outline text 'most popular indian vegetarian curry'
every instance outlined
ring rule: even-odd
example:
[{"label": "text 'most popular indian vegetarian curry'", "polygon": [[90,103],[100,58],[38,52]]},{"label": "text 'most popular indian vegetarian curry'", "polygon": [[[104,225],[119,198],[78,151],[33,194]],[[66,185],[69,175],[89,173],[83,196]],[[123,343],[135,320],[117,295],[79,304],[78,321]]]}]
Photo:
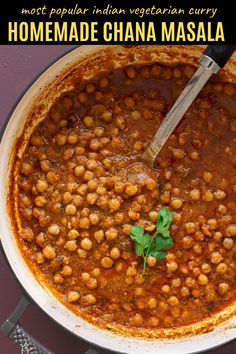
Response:
[{"label": "text 'most popular indian vegetarian curry'", "polygon": [[192,66],[180,63],[174,66],[155,63],[148,65],[133,65],[96,75],[93,80],[79,83],[74,90],[64,93],[54,104],[48,114],[33,131],[22,159],[16,160],[17,178],[17,205],[20,221],[18,233],[18,242],[30,267],[36,268],[60,299],[75,313],[101,327],[118,326],[128,329],[144,328],[148,330],[169,329],[196,323],[225,308],[235,300],[236,290],[235,278],[236,268],[235,250],[236,220],[236,87],[215,76],[203,89],[161,151],[152,170],[141,162],[141,156],[165,116],[195,70]]}]

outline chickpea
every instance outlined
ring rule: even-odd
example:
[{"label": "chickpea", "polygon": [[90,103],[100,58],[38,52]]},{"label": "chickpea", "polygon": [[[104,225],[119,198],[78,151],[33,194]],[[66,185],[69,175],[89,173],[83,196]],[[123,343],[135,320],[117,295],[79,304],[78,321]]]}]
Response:
[{"label": "chickpea", "polygon": [[127,187],[126,185],[125,192],[128,196],[134,196],[138,191],[138,187],[135,185],[128,185]]},{"label": "chickpea", "polygon": [[136,69],[134,67],[130,66],[128,66],[125,70],[124,69],[125,73],[129,79],[135,79],[137,75]]},{"label": "chickpea", "polygon": [[122,230],[124,234],[129,235],[131,230],[131,227],[133,227],[129,224],[124,224],[122,228]]},{"label": "chickpea", "polygon": [[226,194],[223,190],[217,189],[218,190],[214,192],[214,195],[215,199],[220,200],[224,199],[226,196]]},{"label": "chickpea", "polygon": [[91,83],[87,84],[86,88],[86,92],[89,93],[89,94],[94,92],[96,88],[95,84]]},{"label": "chickpea", "polygon": [[38,196],[34,199],[34,203],[37,207],[42,208],[47,202],[47,200],[44,196],[40,195]]},{"label": "chickpea", "polygon": [[136,326],[141,326],[143,322],[143,318],[140,314],[136,313],[135,316],[134,316],[130,319],[131,325]]},{"label": "chickpea", "polygon": [[153,179],[151,178],[147,180],[146,184],[146,188],[151,191],[155,189],[157,186],[157,182]]},{"label": "chickpea", "polygon": [[216,272],[220,274],[225,274],[227,272],[228,268],[228,267],[225,263],[222,263],[218,264],[216,268]]},{"label": "chickpea", "polygon": [[87,192],[88,187],[87,184],[82,184],[78,187],[77,191],[80,195],[85,196]]},{"label": "chickpea", "polygon": [[36,188],[39,193],[43,193],[44,192],[48,189],[48,185],[46,181],[42,180],[38,180],[36,184]]},{"label": "chickpea", "polygon": [[92,212],[89,216],[90,223],[93,225],[96,225],[99,221],[99,216],[97,214],[93,213]]},{"label": "chickpea", "polygon": [[124,117],[120,115],[116,117],[115,120],[115,125],[118,129],[123,130],[125,129],[126,125],[126,121]]},{"label": "chickpea", "polygon": [[43,264],[45,262],[45,258],[43,254],[41,252],[37,252],[36,255],[36,260],[37,264]]},{"label": "chickpea", "polygon": [[87,172],[86,170],[83,177],[85,181],[89,181],[94,178],[94,172],[90,171],[87,170]]},{"label": "chickpea", "polygon": [[193,247],[194,243],[194,241],[192,237],[188,236],[184,236],[182,239],[182,243],[181,241],[183,249],[188,249]]},{"label": "chickpea", "polygon": [[148,215],[149,215],[150,220],[154,223],[157,221],[158,216],[158,212],[154,211],[150,211]]},{"label": "chickpea", "polygon": [[181,69],[179,67],[175,67],[173,71],[173,74],[175,78],[180,78],[182,74]]},{"label": "chickpea", "polygon": [[169,293],[170,292],[170,288],[169,285],[165,284],[164,284],[161,289],[162,292],[165,293]]},{"label": "chickpea", "polygon": [[67,136],[62,134],[58,134],[56,137],[56,143],[58,146],[62,146],[66,144],[67,140]]},{"label": "chickpea", "polygon": [[169,191],[165,191],[160,197],[160,199],[164,204],[168,204],[170,201],[170,193]]},{"label": "chickpea", "polygon": [[173,262],[167,262],[166,264],[168,271],[173,272],[177,270],[178,268],[178,264],[176,262],[172,261]]},{"label": "chickpea", "polygon": [[218,232],[214,232],[214,240],[216,241],[220,241],[221,240],[223,236],[221,232],[217,231]]},{"label": "chickpea", "polygon": [[156,317],[152,316],[151,318],[150,316],[149,323],[152,327],[156,327],[160,324],[160,320]]},{"label": "chickpea", "polygon": [[204,285],[208,284],[208,277],[206,275],[202,274],[201,273],[198,277],[198,281],[200,285]]},{"label": "chickpea", "polygon": [[111,241],[117,238],[118,236],[118,231],[114,228],[112,227],[105,232],[106,238],[108,241]]},{"label": "chickpea", "polygon": [[68,265],[67,265],[63,266],[63,267],[60,273],[62,273],[60,274],[66,277],[68,276],[68,277],[72,275],[72,268]]},{"label": "chickpea", "polygon": [[119,199],[117,198],[113,198],[109,201],[108,205],[111,211],[116,211],[120,209],[121,204]]},{"label": "chickpea", "polygon": [[86,286],[90,289],[96,289],[97,287],[97,279],[95,278],[89,278],[87,282],[86,281]]},{"label": "chickpea", "polygon": [[90,221],[88,217],[84,217],[80,218],[80,228],[85,229],[89,229],[90,225]]},{"label": "chickpea", "polygon": [[114,189],[116,193],[123,193],[125,188],[125,183],[124,183],[120,181],[119,181],[115,183]]},{"label": "chickpea", "polygon": [[94,305],[96,302],[96,298],[95,296],[91,294],[88,294],[83,297],[84,302],[88,305]]},{"label": "chickpea", "polygon": [[223,245],[225,249],[229,250],[233,248],[234,242],[232,238],[225,238],[223,242]]},{"label": "chickpea", "polygon": [[94,119],[90,116],[85,116],[83,120],[84,124],[87,128],[92,128],[94,125]]},{"label": "chickpea", "polygon": [[207,224],[209,225],[209,229],[211,230],[215,230],[217,228],[218,224],[217,225],[217,220],[213,218],[209,219],[208,218]]},{"label": "chickpea", "polygon": [[211,262],[214,264],[219,264],[223,259],[223,258],[219,252],[213,252],[211,256]]},{"label": "chickpea", "polygon": [[203,198],[204,201],[209,202],[213,201],[214,197],[212,192],[210,191],[206,191],[202,198]]},{"label": "chickpea", "polygon": [[70,240],[74,240],[79,237],[79,232],[76,230],[75,229],[71,229],[68,233],[67,235]]},{"label": "chickpea", "polygon": [[124,220],[124,216],[125,218],[124,213],[120,212],[118,213],[116,213],[114,217],[114,220],[116,224],[121,224]]},{"label": "chickpea", "polygon": [[83,202],[83,198],[79,195],[75,195],[73,199],[73,205],[74,203],[75,207],[79,207],[82,206]]},{"label": "chickpea", "polygon": [[179,301],[177,297],[175,296],[171,296],[167,299],[167,303],[171,306],[173,307],[178,305],[179,303]]},{"label": "chickpea", "polygon": [[23,228],[22,230],[21,228],[20,234],[22,238],[28,242],[32,242],[34,238],[34,234],[33,230],[32,230],[29,228]]},{"label": "chickpea", "polygon": [[224,294],[228,291],[229,287],[229,285],[227,283],[223,282],[224,283],[220,283],[218,286],[218,289],[220,293],[221,294],[223,295]]},{"label": "chickpea", "polygon": [[190,198],[193,200],[199,200],[200,198],[200,190],[198,189],[194,189],[190,191],[189,194]]},{"label": "chickpea", "polygon": [[148,303],[148,307],[151,309],[153,309],[157,307],[157,300],[156,299],[152,297],[152,298],[149,299],[147,305]]},{"label": "chickpea", "polygon": [[192,277],[187,277],[185,281],[186,286],[191,289],[195,287],[196,286],[196,282],[195,279],[191,278]]},{"label": "chickpea", "polygon": [[206,183],[210,183],[211,182],[213,177],[212,173],[208,172],[209,171],[204,171],[203,176],[203,178]]},{"label": "chickpea", "polygon": [[51,260],[55,258],[56,257],[56,253],[54,248],[52,246],[48,245],[44,247],[42,252],[43,252],[44,257],[49,260]]},{"label": "chickpea", "polygon": [[119,248],[115,247],[114,246],[111,250],[110,255],[113,260],[119,259],[120,257],[120,252]]},{"label": "chickpea", "polygon": [[184,224],[185,228],[185,229],[188,234],[193,234],[196,230],[196,223],[192,222],[188,222]]},{"label": "chickpea", "polygon": [[82,281],[86,282],[87,281],[90,279],[90,274],[86,272],[83,272],[81,275]]},{"label": "chickpea", "polygon": [[186,155],[185,151],[182,149],[173,149],[173,156],[177,159],[183,159]]},{"label": "chickpea", "polygon": [[59,177],[56,173],[51,171],[52,172],[48,172],[46,176],[48,182],[52,184],[55,184],[57,181],[58,183]]},{"label": "chickpea", "polygon": [[99,139],[97,138],[92,138],[90,142],[89,146],[91,150],[95,151],[99,150],[101,145]]},{"label": "chickpea", "polygon": [[226,232],[229,237],[233,237],[236,236],[236,224],[232,224],[228,226],[226,230]]},{"label": "chickpea", "polygon": [[195,71],[195,68],[191,66],[187,65],[186,65],[184,69],[184,74],[188,77],[186,78],[191,78],[193,75]]},{"label": "chickpea", "polygon": [[78,135],[74,133],[70,133],[67,138],[67,142],[72,145],[77,143],[79,138],[78,139]]},{"label": "chickpea", "polygon": [[65,209],[65,214],[72,216],[76,214],[77,210],[75,206],[72,204],[68,204]]},{"label": "chickpea", "polygon": [[104,231],[103,230],[99,230],[94,233],[94,237],[97,241],[99,244],[104,238]]},{"label": "chickpea", "polygon": [[64,283],[64,279],[62,275],[58,273],[54,275],[53,279],[54,283],[59,284],[63,284]]},{"label": "chickpea", "polygon": [[103,127],[96,127],[94,130],[94,135],[99,138],[102,138],[104,134],[105,130]]},{"label": "chickpea", "polygon": [[66,242],[64,246],[65,249],[69,251],[73,252],[77,250],[77,244],[76,240],[70,240]]},{"label": "chickpea", "polygon": [[107,189],[103,186],[102,185],[98,185],[97,190],[96,188],[96,193],[100,195],[105,195],[107,191]]},{"label": "chickpea", "polygon": [[87,251],[84,250],[79,248],[77,251],[78,255],[80,259],[86,259],[87,257]]},{"label": "chickpea", "polygon": [[49,226],[47,230],[49,234],[53,235],[54,236],[55,236],[59,235],[60,231],[60,229],[59,225],[55,224],[53,224]]},{"label": "chickpea", "polygon": [[185,297],[189,296],[190,295],[190,291],[187,287],[183,286],[185,287],[182,287],[180,291],[182,296]]},{"label": "chickpea", "polygon": [[78,301],[78,300],[80,297],[79,293],[76,291],[69,291],[67,297],[68,302],[72,303]]},{"label": "chickpea", "polygon": [[[40,161],[40,166],[43,172],[48,172],[50,169],[50,162],[47,160],[44,160]],[[33,172],[33,168],[31,165],[32,169],[31,173]]]},{"label": "chickpea", "polygon": [[103,268],[108,269],[112,267],[113,265],[113,260],[109,257],[103,257],[101,261],[101,264]]},{"label": "chickpea", "polygon": [[147,265],[150,267],[154,267],[156,264],[156,258],[152,256],[148,256],[147,259]]},{"label": "chickpea", "polygon": [[84,175],[85,171],[85,170],[84,166],[81,165],[76,167],[75,166],[74,173],[77,177],[82,177]]},{"label": "chickpea", "polygon": [[112,122],[113,118],[113,116],[112,112],[111,112],[107,110],[108,111],[106,111],[102,113],[100,118],[105,122],[108,123]]},{"label": "chickpea", "polygon": [[179,198],[172,198],[170,202],[171,207],[176,210],[180,209],[183,205],[183,201]]},{"label": "chickpea", "polygon": [[96,193],[88,193],[86,199],[87,203],[90,205],[94,205],[96,203],[97,199],[97,197],[98,197]]},{"label": "chickpea", "polygon": [[180,286],[181,285],[181,281],[180,278],[174,278],[171,282],[172,287],[176,288]]},{"label": "chickpea", "polygon": [[83,239],[80,244],[82,249],[86,250],[87,251],[91,250],[93,245],[91,240],[90,239],[86,237],[86,238]]},{"label": "chickpea", "polygon": [[203,263],[201,267],[203,273],[205,274],[209,274],[210,273],[212,269],[210,265],[207,263]]}]

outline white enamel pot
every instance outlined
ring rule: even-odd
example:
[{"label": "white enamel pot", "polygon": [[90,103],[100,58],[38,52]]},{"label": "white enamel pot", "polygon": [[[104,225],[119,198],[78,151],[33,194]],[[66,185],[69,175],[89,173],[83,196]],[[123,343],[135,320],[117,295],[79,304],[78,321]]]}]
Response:
[{"label": "white enamel pot", "polygon": [[[8,187],[10,170],[13,152],[15,148],[16,139],[23,135],[25,141],[34,127],[47,112],[54,99],[60,95],[62,91],[73,88],[73,79],[75,75],[79,79],[88,77],[102,68],[107,68],[111,65],[123,65],[132,62],[151,62],[159,60],[170,63],[181,61],[196,64],[202,49],[194,46],[139,46],[135,47],[109,46],[81,46],[69,52],[52,64],[42,73],[37,78],[24,93],[11,113],[8,120],[3,129],[0,147],[0,233],[2,247],[10,266],[25,292],[46,314],[71,333],[97,346],[116,352],[138,354],[184,354],[201,352],[221,345],[236,338],[236,316],[232,315],[235,310],[235,304],[210,320],[212,329],[209,333],[193,334],[200,331],[200,323],[195,329],[186,331],[186,335],[178,338],[149,339],[124,336],[110,331],[98,328],[75,315],[70,310],[57,300],[45,285],[36,280],[25,262],[17,245],[7,204],[7,198],[12,195]],[[234,74],[231,78],[236,82],[235,62],[233,58],[223,71],[223,75]],[[24,148],[24,142],[16,153],[21,154]],[[225,319],[221,324],[215,325],[220,317]],[[49,353],[49,351],[39,351],[34,353]],[[230,319],[226,320],[230,313]]]}]

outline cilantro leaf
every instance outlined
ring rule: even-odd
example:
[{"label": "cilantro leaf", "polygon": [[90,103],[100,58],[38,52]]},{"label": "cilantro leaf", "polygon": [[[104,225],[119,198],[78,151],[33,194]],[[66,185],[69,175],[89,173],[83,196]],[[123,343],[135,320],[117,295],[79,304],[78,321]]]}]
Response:
[{"label": "cilantro leaf", "polygon": [[158,218],[156,224],[156,229],[158,232],[159,233],[163,235],[163,237],[169,237],[170,235],[169,229],[171,224],[173,220],[173,217],[171,211],[167,208],[163,208],[159,211],[158,216]]},{"label": "cilantro leaf", "polygon": [[151,238],[149,234],[145,233],[144,234],[144,229],[140,226],[133,225],[131,229],[130,236],[133,241],[135,241],[135,251],[136,255],[140,256],[144,255],[148,248],[151,241]]},{"label": "cilantro leaf", "polygon": [[165,251],[170,249],[173,245],[173,240],[171,236],[167,237],[164,237],[160,234],[159,233],[155,239],[154,244],[155,242],[155,248],[158,250],[163,250]]},{"label": "cilantro leaf", "polygon": [[158,214],[158,218],[156,224],[156,230],[154,234],[150,235],[144,231],[143,227],[135,225],[131,226],[130,237],[135,243],[135,252],[137,256],[143,256],[143,269],[142,273],[145,274],[146,271],[147,257],[150,256],[154,257],[157,261],[165,258],[165,251],[169,249],[173,246],[173,240],[170,234],[169,228],[173,220],[172,214],[170,210],[166,208],[162,208]]},{"label": "cilantro leaf", "polygon": [[154,257],[156,260],[160,260],[165,258],[166,255],[165,252],[156,250],[155,249],[151,251],[149,255]]}]

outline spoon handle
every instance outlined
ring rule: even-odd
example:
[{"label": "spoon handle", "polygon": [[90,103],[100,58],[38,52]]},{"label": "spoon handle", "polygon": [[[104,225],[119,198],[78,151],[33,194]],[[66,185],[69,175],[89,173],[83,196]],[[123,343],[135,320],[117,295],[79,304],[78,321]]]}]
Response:
[{"label": "spoon handle", "polygon": [[203,54],[204,55],[210,58],[219,65],[220,69],[221,67],[222,69],[231,56],[236,49],[236,45],[209,45],[205,50]]}]

